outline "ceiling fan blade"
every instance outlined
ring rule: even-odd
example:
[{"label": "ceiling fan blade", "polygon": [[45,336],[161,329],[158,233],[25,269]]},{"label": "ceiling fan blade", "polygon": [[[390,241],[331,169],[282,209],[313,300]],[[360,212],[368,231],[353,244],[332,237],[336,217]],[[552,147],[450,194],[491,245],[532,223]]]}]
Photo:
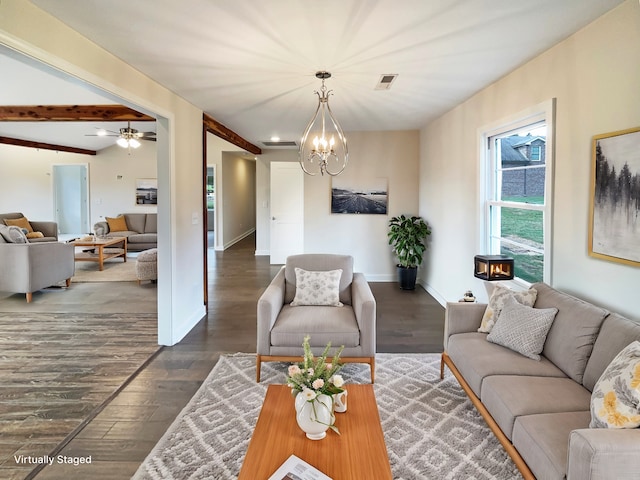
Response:
[{"label": "ceiling fan blade", "polygon": [[142,137],[139,139],[149,141],[154,141],[155,143],[156,139],[155,137]]},{"label": "ceiling fan blade", "polygon": [[115,134],[108,134],[104,135],[92,134],[86,134],[83,136],[91,136],[106,137],[110,137],[119,136],[121,135]]}]

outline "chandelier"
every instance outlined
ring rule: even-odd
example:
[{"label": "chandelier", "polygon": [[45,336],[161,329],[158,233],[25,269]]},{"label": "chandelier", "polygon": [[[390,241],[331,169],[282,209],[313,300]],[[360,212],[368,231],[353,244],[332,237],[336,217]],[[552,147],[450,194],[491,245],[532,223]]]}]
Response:
[{"label": "chandelier", "polygon": [[318,96],[318,105],[314,115],[305,130],[302,137],[299,152],[299,161],[304,173],[314,175],[327,173],[332,176],[338,175],[346,168],[348,161],[348,153],[347,142],[341,127],[333,115],[329,103],[329,95],[333,93],[325,87],[325,79],[330,78],[332,73],[324,71],[319,71],[314,75],[323,82],[320,91],[314,91]]}]

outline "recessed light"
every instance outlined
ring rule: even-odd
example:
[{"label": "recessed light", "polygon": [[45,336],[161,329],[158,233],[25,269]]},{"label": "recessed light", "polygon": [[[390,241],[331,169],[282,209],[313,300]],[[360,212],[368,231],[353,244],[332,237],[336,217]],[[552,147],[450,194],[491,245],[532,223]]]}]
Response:
[{"label": "recessed light", "polygon": [[273,142],[278,142],[280,141],[280,137],[276,136],[272,136],[270,140]]},{"label": "recessed light", "polygon": [[101,136],[105,136],[107,135],[107,131],[103,129],[99,129],[96,133],[96,135]]}]

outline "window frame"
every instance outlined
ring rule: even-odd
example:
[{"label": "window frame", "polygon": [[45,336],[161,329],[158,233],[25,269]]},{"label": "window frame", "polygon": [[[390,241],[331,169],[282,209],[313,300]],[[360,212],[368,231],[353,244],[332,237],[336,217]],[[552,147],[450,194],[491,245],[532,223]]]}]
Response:
[{"label": "window frame", "polygon": [[[491,233],[499,224],[499,220],[491,217],[491,207],[502,207],[541,211],[543,216],[543,282],[552,285],[552,259],[553,193],[555,156],[554,152],[555,136],[555,98],[533,106],[518,113],[488,125],[483,126],[478,129],[479,152],[479,197],[478,201],[480,224],[479,251],[488,254],[501,253],[495,248],[496,241],[492,238]],[[496,189],[496,168],[494,152],[489,140],[493,137],[501,137],[521,130],[537,123],[544,123],[547,127],[547,136],[545,142],[545,165],[524,167],[525,168],[536,168],[545,167],[545,192],[543,204],[533,204],[496,200],[494,196]],[[516,276],[511,282],[527,288],[531,283]]]}]

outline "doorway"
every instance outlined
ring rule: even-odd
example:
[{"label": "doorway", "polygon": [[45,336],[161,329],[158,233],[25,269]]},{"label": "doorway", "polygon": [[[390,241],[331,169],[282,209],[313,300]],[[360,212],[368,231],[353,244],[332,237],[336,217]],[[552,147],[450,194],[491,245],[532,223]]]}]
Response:
[{"label": "doorway", "polygon": [[82,234],[90,232],[89,217],[88,176],[88,164],[75,164],[73,165],[53,165],[53,194],[54,218],[58,225],[59,234]]}]

